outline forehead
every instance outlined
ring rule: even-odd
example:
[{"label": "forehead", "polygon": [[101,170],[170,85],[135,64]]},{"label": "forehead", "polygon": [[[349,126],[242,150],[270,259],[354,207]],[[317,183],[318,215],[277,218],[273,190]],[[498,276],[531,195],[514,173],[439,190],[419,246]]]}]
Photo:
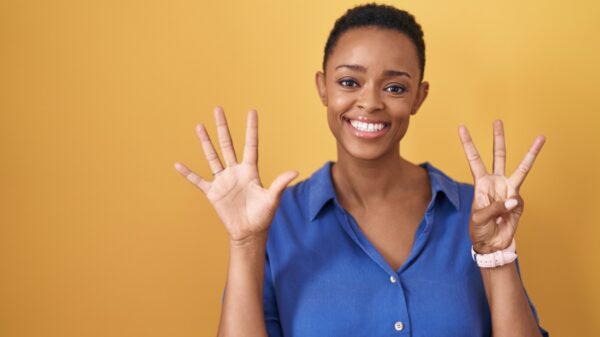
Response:
[{"label": "forehead", "polygon": [[328,63],[328,67],[332,70],[337,66],[343,64],[359,64],[364,66],[368,69],[395,68],[402,69],[408,71],[412,74],[417,75],[419,71],[419,62],[415,45],[404,33],[390,29],[374,27],[362,27],[351,29],[343,33],[338,40],[333,50]]}]

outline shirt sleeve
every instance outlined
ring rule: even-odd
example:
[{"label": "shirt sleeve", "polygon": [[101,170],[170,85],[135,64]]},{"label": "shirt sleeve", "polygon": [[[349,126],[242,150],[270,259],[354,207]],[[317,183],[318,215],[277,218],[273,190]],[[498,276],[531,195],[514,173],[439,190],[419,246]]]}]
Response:
[{"label": "shirt sleeve", "polygon": [[[524,288],[525,294],[536,321],[540,330],[540,331],[544,337],[549,337],[549,333],[543,328],[539,325],[539,318],[536,309],[534,305],[530,299],[525,288],[524,286]],[[518,261],[518,257],[517,260],[515,260],[517,271],[522,283],[524,283],[522,281],[520,269]]]},{"label": "shirt sleeve", "polygon": [[266,327],[269,337],[282,337],[283,335],[280,323],[272,276],[268,254],[265,255],[264,282],[264,314]]}]

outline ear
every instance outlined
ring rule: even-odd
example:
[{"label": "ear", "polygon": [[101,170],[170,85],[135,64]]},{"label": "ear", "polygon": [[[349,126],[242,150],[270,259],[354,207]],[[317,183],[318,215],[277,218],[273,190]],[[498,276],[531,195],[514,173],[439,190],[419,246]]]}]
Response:
[{"label": "ear", "polygon": [[419,86],[415,103],[411,112],[411,116],[412,115],[416,114],[418,110],[427,97],[428,95],[429,87],[429,83],[425,81],[423,81]]},{"label": "ear", "polygon": [[325,75],[322,71],[318,71],[315,75],[315,81],[318,93],[322,102],[324,106],[327,106],[327,93]]}]

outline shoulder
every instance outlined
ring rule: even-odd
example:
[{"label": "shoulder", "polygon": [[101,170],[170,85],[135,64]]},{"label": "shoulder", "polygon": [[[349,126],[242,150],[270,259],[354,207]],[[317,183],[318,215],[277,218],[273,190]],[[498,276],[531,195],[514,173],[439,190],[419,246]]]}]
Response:
[{"label": "shoulder", "polygon": [[312,173],[309,177],[304,179],[293,185],[288,186],[283,192],[280,202],[279,208],[284,210],[294,208],[298,208],[302,209],[306,212],[315,212],[325,202],[334,196],[331,178],[331,171],[332,161],[327,161],[319,168]]},{"label": "shoulder", "polygon": [[288,251],[293,245],[289,244],[306,235],[308,229],[316,230],[318,226],[310,226],[312,217],[320,208],[320,204],[326,202],[324,194],[321,192],[323,181],[318,175],[319,169],[311,175],[311,176],[285,188],[283,192],[269,229],[269,238],[267,244],[267,251],[271,252],[276,251],[281,252]]},{"label": "shoulder", "polygon": [[308,177],[292,185],[287,186],[282,193],[279,208],[300,207],[307,200],[310,189],[311,178]]}]

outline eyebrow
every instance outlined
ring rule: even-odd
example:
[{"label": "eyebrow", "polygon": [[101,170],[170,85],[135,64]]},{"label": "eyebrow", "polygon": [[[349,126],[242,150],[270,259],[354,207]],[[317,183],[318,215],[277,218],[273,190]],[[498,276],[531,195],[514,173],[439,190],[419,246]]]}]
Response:
[{"label": "eyebrow", "polygon": [[[340,68],[348,68],[352,70],[358,71],[363,73],[367,71],[367,68],[361,65],[355,64],[343,64],[338,66],[333,70],[336,70]],[[402,76],[406,76],[409,78],[411,78],[410,74],[406,72],[402,71],[394,70],[385,70],[384,72],[384,76],[387,77]]]}]

